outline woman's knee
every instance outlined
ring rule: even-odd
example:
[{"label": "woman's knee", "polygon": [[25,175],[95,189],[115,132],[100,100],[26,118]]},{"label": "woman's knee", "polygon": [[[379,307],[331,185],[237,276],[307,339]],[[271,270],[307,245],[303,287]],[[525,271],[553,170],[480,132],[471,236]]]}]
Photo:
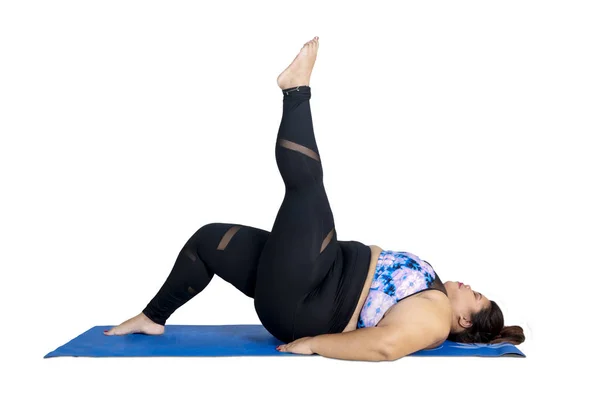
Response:
[{"label": "woman's knee", "polygon": [[[269,236],[269,232],[261,229],[239,224],[214,222],[205,225],[198,229],[191,239],[189,244],[210,252],[218,252],[226,251],[230,248],[230,244],[234,238],[244,251],[254,252],[256,246],[261,247]],[[243,235],[243,239],[236,239],[239,235]],[[238,232],[243,229],[243,233]]]},{"label": "woman's knee", "polygon": [[300,189],[322,185],[323,181],[323,171],[320,159],[317,153],[306,147],[287,141],[279,140],[275,153],[277,165],[286,187],[290,189]]},{"label": "woman's knee", "polygon": [[197,248],[201,245],[204,247],[213,247],[216,249],[224,234],[231,227],[236,225],[216,222],[208,223],[199,228],[190,238],[184,247],[192,247]]}]

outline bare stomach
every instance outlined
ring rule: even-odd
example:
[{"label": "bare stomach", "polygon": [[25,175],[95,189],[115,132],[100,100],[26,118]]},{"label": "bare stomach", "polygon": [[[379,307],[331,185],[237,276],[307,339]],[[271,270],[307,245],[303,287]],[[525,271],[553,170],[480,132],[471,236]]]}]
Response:
[{"label": "bare stomach", "polygon": [[371,252],[371,259],[367,276],[365,283],[362,290],[361,295],[356,308],[348,324],[344,329],[343,332],[346,332],[356,330],[360,313],[361,310],[368,295],[370,287],[372,283],[378,259],[380,254],[383,250],[381,247],[374,245],[369,245]]}]

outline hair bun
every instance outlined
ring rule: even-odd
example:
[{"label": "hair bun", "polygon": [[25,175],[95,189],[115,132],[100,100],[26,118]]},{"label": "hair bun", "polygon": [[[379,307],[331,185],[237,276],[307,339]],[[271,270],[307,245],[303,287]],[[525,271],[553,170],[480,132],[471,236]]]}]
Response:
[{"label": "hair bun", "polygon": [[491,344],[504,342],[508,342],[516,345],[521,343],[525,341],[525,336],[523,330],[520,326],[512,325],[514,326],[504,326],[501,330],[499,334],[490,342]]}]

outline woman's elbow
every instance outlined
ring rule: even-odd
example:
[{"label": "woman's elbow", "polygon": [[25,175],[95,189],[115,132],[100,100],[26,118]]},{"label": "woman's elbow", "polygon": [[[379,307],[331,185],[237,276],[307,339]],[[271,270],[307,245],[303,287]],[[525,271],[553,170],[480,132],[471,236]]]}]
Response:
[{"label": "woman's elbow", "polygon": [[392,347],[383,347],[385,348],[381,348],[378,352],[379,361],[394,361],[399,359],[402,358],[403,354],[402,354],[396,349]]}]

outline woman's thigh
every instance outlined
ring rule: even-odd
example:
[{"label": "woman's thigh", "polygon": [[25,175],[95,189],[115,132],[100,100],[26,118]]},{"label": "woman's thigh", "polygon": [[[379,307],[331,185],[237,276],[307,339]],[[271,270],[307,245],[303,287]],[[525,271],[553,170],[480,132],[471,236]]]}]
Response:
[{"label": "woman's thigh", "polygon": [[314,186],[300,190],[287,191],[261,255],[257,271],[255,303],[256,310],[265,327],[282,340],[293,340],[295,330],[300,329],[296,325],[297,317],[309,303],[313,305],[320,304],[325,319],[331,318],[328,312],[333,306],[333,292],[322,293],[319,289],[324,282],[335,280],[332,269],[340,253],[332,214],[322,183]]},{"label": "woman's thigh", "polygon": [[199,256],[209,270],[248,296],[254,298],[255,292],[258,262],[270,233],[265,230],[241,224],[215,222],[203,226],[190,238],[183,250],[188,253],[188,257]]}]

